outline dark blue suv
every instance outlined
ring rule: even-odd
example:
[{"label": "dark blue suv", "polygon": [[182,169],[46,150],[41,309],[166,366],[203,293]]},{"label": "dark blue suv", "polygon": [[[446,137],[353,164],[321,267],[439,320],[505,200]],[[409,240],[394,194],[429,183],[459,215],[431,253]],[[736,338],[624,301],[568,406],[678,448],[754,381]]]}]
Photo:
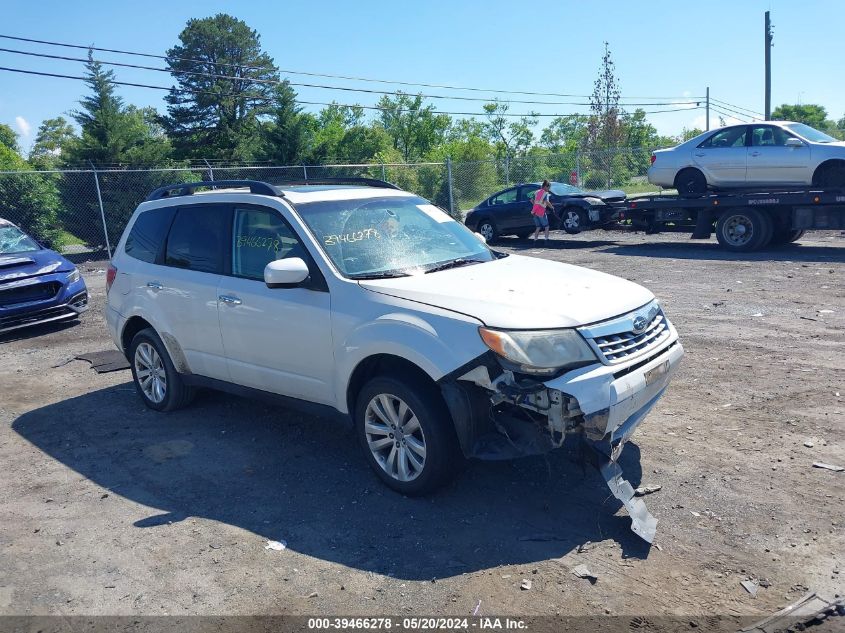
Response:
[{"label": "dark blue suv", "polygon": [[0,218],[0,333],[35,324],[66,320],[76,318],[88,309],[88,297],[86,285],[75,265],[58,253],[45,248],[15,225]]}]

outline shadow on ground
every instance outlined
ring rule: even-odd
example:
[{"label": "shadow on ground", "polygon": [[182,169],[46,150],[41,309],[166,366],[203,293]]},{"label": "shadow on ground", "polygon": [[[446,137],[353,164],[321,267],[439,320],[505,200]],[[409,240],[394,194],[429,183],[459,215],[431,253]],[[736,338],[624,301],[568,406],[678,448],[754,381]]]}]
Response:
[{"label": "shadow on ground", "polygon": [[747,253],[735,253],[723,250],[717,243],[705,241],[675,242],[648,242],[637,244],[627,244],[609,243],[603,252],[617,255],[680,259],[690,259],[720,261],[739,261],[782,262],[786,261],[814,263],[845,263],[845,239],[824,247],[805,245],[799,243],[771,246],[762,251]]},{"label": "shadow on ground", "polygon": [[6,343],[10,342],[30,339],[70,329],[80,325],[79,318],[73,318],[62,321],[56,321],[38,325],[34,325],[8,331],[0,334],[0,343]]},{"label": "shadow on ground", "polygon": [[[525,564],[562,556],[588,540],[616,539],[626,556],[647,557],[649,547],[630,531],[630,521],[595,469],[580,466],[566,450],[512,462],[472,462],[454,484],[427,499],[404,498],[384,487],[369,469],[349,427],[340,422],[326,421],[220,393],[202,393],[190,408],[164,415],[144,408],[129,382],[34,410],[17,418],[12,429],[45,453],[113,493],[161,511],[137,518],[133,524],[141,531],[189,517],[202,517],[235,526],[272,540],[284,539],[292,550],[349,567],[407,579],[442,578],[505,564]],[[627,477],[637,486],[641,476],[638,447],[631,442],[620,460]]]}]

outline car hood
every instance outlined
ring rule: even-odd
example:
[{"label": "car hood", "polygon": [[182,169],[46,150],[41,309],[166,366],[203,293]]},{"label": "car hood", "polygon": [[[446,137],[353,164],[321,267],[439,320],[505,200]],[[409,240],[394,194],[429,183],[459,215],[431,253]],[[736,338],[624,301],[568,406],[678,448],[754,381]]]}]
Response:
[{"label": "car hood", "polygon": [[562,198],[598,198],[604,201],[618,201],[626,199],[626,192],[619,190],[601,190],[599,191],[586,191],[582,193],[574,194],[568,194]]},{"label": "car hood", "polygon": [[75,266],[56,252],[46,249],[37,251],[0,255],[0,283],[47,274],[57,271],[71,271]]},{"label": "car hood", "polygon": [[442,308],[471,316],[490,327],[524,329],[575,327],[611,318],[643,306],[655,297],[650,291],[624,279],[589,269],[543,259],[513,255],[501,259],[428,274],[386,279],[359,281],[360,285],[369,290]]}]

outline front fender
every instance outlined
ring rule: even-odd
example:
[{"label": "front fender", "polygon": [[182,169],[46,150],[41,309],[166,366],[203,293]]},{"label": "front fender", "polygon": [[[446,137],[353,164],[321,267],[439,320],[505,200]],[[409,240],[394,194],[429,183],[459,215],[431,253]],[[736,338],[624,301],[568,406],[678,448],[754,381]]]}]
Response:
[{"label": "front fender", "polygon": [[342,412],[347,413],[346,392],[350,379],[356,367],[366,359],[374,355],[387,354],[403,358],[422,369],[434,382],[488,350],[477,333],[477,327],[481,324],[430,315],[421,316],[400,311],[395,311],[380,316],[353,329],[338,347],[343,353],[338,356],[335,367],[336,403]]}]

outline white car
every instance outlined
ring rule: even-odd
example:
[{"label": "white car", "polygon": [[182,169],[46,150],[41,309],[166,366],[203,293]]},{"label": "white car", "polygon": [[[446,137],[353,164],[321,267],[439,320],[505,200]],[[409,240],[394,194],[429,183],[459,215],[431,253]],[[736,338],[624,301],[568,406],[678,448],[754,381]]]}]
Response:
[{"label": "white car", "polygon": [[656,150],[652,155],[648,178],[650,183],[663,187],[676,188],[681,195],[694,196],[705,194],[708,189],[722,189],[781,186],[822,187],[845,187],[845,143],[802,123],[769,121],[764,123],[734,125],[706,132],[670,149]]},{"label": "white car", "polygon": [[675,331],[650,291],[626,280],[571,265],[492,251],[484,240],[423,199],[380,181],[365,180],[360,186],[333,184],[276,187],[251,180],[214,183],[231,188],[196,192],[209,182],[158,189],[132,214],[107,273],[107,320],[114,342],[128,357],[138,394],[150,408],[167,412],[189,403],[196,387],[212,387],[243,395],[278,398],[285,403],[350,419],[370,464],[387,485],[405,494],[424,494],[446,481],[466,457],[500,459],[545,452],[561,445],[567,436],[578,436],[600,451],[602,475],[635,518],[635,530],[650,540],[655,523],[615,465],[622,447],[666,388],[684,353]]}]

